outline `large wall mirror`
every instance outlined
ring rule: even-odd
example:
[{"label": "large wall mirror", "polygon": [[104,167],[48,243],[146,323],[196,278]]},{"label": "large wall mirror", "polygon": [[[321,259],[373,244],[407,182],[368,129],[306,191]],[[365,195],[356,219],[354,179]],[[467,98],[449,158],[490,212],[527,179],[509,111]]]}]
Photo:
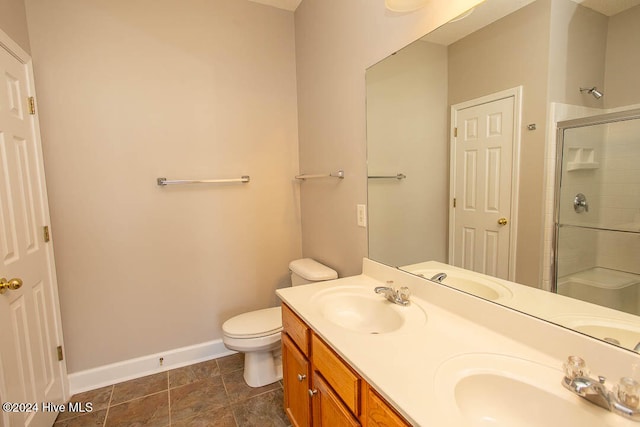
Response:
[{"label": "large wall mirror", "polygon": [[[366,70],[369,257],[419,275],[633,350],[640,351],[640,79],[640,0],[488,0]],[[437,275],[443,264],[450,266],[447,277]],[[467,274],[469,270],[485,274],[482,278]],[[503,279],[521,285],[507,286]]]}]

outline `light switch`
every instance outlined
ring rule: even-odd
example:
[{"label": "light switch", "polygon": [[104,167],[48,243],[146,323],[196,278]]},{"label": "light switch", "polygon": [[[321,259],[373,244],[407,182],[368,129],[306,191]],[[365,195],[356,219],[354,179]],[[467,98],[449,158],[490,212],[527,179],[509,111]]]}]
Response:
[{"label": "light switch", "polygon": [[357,225],[361,227],[366,227],[367,225],[367,220],[366,205],[362,204],[358,204],[357,207]]}]

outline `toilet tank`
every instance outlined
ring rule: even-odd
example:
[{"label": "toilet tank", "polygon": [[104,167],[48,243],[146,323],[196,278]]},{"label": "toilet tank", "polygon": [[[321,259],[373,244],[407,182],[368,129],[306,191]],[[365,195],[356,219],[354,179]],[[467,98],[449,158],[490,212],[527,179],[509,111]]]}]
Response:
[{"label": "toilet tank", "polygon": [[338,278],[337,272],[330,268],[310,258],[306,258],[295,260],[290,262],[289,266],[291,277],[292,286],[307,284],[314,282],[336,279]]}]

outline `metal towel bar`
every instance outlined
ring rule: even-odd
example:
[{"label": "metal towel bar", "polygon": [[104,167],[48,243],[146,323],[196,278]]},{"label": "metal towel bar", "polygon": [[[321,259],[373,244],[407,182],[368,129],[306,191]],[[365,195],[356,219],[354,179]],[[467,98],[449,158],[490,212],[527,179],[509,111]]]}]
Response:
[{"label": "metal towel bar", "polygon": [[406,178],[406,175],[401,173],[399,173],[395,175],[383,176],[368,176],[369,179],[394,179],[401,180]]},{"label": "metal towel bar", "polygon": [[242,176],[241,178],[223,179],[196,180],[167,180],[165,177],[157,178],[157,185],[160,186],[172,185],[185,184],[190,184],[213,183],[232,183],[237,182],[246,183],[250,182],[250,176]]},{"label": "metal towel bar", "polygon": [[324,174],[305,174],[297,175],[296,174],[295,179],[303,180],[308,179],[322,178],[329,177],[333,177],[341,179],[344,179],[344,173],[343,169],[338,171],[334,173]]}]

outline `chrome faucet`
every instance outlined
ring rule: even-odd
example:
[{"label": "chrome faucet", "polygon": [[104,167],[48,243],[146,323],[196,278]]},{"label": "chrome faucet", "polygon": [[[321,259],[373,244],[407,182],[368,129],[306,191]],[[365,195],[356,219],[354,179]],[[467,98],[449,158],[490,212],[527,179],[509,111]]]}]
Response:
[{"label": "chrome faucet", "polygon": [[579,396],[605,409],[610,410],[612,406],[611,397],[607,389],[604,384],[606,380],[605,378],[600,376],[598,380],[588,377],[584,377],[576,377],[568,381],[566,376],[563,383],[567,388]]},{"label": "chrome faucet", "polygon": [[443,281],[447,276],[447,274],[443,272],[439,273],[438,273],[431,277],[429,280],[434,281],[441,283],[443,282]]},{"label": "chrome faucet", "polygon": [[[410,296],[410,292],[408,287],[401,287],[400,289],[396,289],[391,286],[379,286],[374,288],[374,290],[376,293],[384,295],[386,299],[392,302],[403,306],[407,306],[410,302],[409,298]],[[392,281],[388,281],[387,284],[392,284]]]},{"label": "chrome faucet", "polygon": [[606,378],[599,375],[597,379],[590,377],[585,362],[582,358],[575,356],[570,356],[564,365],[565,375],[562,382],[563,386],[575,394],[605,409],[636,421],[640,421],[640,383],[629,377],[625,377],[621,378],[619,384],[610,391],[605,384]]}]

